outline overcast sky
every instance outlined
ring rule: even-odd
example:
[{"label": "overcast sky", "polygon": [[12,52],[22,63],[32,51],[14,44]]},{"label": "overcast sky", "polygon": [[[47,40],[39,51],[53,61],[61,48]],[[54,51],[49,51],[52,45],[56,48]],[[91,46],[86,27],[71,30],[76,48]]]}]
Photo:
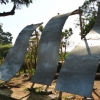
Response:
[{"label": "overcast sky", "polygon": [[[45,25],[51,17],[55,16],[58,13],[62,14],[65,13],[71,12],[79,8],[79,6],[81,6],[85,0],[33,0],[33,3],[27,8],[26,6],[22,6],[22,8],[18,10],[15,11],[15,15],[11,16],[4,17],[0,17],[0,22],[3,23],[3,28],[5,32],[9,31],[9,33],[10,31],[13,37],[13,45],[15,41],[15,40],[17,37],[19,33],[25,26],[33,23],[34,24],[42,22],[44,23],[43,26],[45,26]],[[68,20],[67,20],[64,28],[72,27],[76,26],[72,23],[74,23],[74,21],[78,15],[75,15],[70,17],[69,16]],[[9,11],[12,9],[13,5],[11,3],[6,5],[1,5],[0,10],[0,12]]]}]

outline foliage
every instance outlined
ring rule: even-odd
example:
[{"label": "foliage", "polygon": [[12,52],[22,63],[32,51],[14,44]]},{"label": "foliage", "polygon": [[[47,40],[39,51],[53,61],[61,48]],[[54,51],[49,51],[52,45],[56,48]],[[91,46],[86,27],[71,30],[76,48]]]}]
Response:
[{"label": "foliage", "polygon": [[41,24],[41,26],[39,26],[39,31],[42,32],[44,28]]},{"label": "foliage", "polygon": [[28,52],[30,53],[30,61],[31,59],[34,64],[35,69],[36,67],[37,60],[38,56],[37,58],[38,54],[38,47],[39,39],[40,33],[39,35],[38,31],[35,31],[35,37],[33,37],[30,39],[30,43],[28,48],[29,48]]},{"label": "foliage", "polygon": [[5,57],[6,57],[6,53],[7,54],[9,49],[11,48],[12,44],[11,45],[12,41],[12,34],[9,32],[4,32],[2,28],[2,24],[0,24],[0,66],[3,62]]},{"label": "foliage", "polygon": [[0,25],[0,44],[5,45],[3,44],[8,44],[12,43],[12,38],[13,38],[11,33],[9,32],[4,32],[2,28],[2,25]]},{"label": "foliage", "polygon": [[[97,16],[97,12],[98,8],[97,10],[98,7],[97,6],[98,4],[96,0],[85,0],[85,1],[81,8],[82,12],[82,22],[83,32],[83,36],[85,36],[92,28],[95,22]],[[79,26],[80,25],[78,21],[76,25]]]},{"label": "foliage", "polygon": [[26,5],[28,7],[31,2],[32,4],[32,0],[0,0],[1,5],[2,4],[6,4],[5,5],[9,3],[10,2],[14,3],[13,4],[13,8],[10,10],[12,11],[0,13],[0,17],[4,16],[13,15],[15,14],[15,9],[21,8],[22,5]]},{"label": "foliage", "polygon": [[[63,54],[59,53],[59,61],[65,61],[66,57],[67,59],[68,53],[69,52],[63,52],[61,53]],[[61,55],[63,55],[63,59],[62,60]]]},{"label": "foliage", "polygon": [[0,64],[1,66],[4,61],[4,58],[0,58]]},{"label": "foliage", "polygon": [[38,52],[37,48],[38,50],[39,35],[38,31],[35,31],[32,35],[32,36],[29,41],[29,44],[27,50],[26,56],[23,64],[20,70],[22,71],[23,69],[24,73],[27,73],[27,69],[28,71],[28,72],[30,76],[30,77],[34,74],[37,62],[37,57],[38,59],[37,54],[38,56],[37,50]]},{"label": "foliage", "polygon": [[32,4],[32,0],[10,0],[12,1],[8,0],[0,0],[1,5],[2,4],[6,4],[10,2],[11,2],[19,7],[22,5],[26,5],[27,7],[31,2]]},{"label": "foliage", "polygon": [[73,32],[72,28],[68,28],[70,29],[64,29],[66,30],[62,32],[61,37],[61,44],[64,49],[65,47],[65,53],[66,51],[66,42],[69,37],[73,34]]},{"label": "foliage", "polygon": [[92,28],[95,22],[97,15],[97,4],[98,6],[97,1],[93,0],[86,0],[82,6],[83,14],[82,12],[83,22],[83,34],[86,35]]},{"label": "foliage", "polygon": [[68,28],[70,29],[65,29],[65,31],[63,31],[61,35],[61,39],[65,38],[66,39],[72,35],[73,33],[73,32],[72,28]]},{"label": "foliage", "polygon": [[8,51],[11,47],[13,45],[10,44],[6,44],[8,45],[0,45],[0,58],[3,58],[4,56],[4,59]]},{"label": "foliage", "polygon": [[1,45],[0,43],[0,65],[3,63],[4,59],[6,56],[8,52],[12,45],[11,44]]},{"label": "foliage", "polygon": [[[65,60],[68,55],[68,53],[66,51],[66,41],[73,33],[73,32],[72,28],[68,28],[70,29],[66,29],[66,30],[62,32],[61,37],[61,39],[59,49],[59,60],[63,62],[64,60],[65,62]],[[64,52],[63,50],[64,48]]]}]

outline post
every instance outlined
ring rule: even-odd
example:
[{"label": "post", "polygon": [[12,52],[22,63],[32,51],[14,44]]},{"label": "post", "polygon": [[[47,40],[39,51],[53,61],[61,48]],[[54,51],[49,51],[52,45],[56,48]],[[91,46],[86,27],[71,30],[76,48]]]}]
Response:
[{"label": "post", "polygon": [[61,100],[62,94],[61,90],[59,93],[59,96],[58,100]]},{"label": "post", "polygon": [[49,85],[47,85],[45,89],[46,93],[49,87]]},{"label": "post", "polygon": [[83,100],[87,100],[87,97],[84,97]]},{"label": "post", "polygon": [[32,90],[35,83],[33,83],[32,83],[31,88]]},{"label": "post", "polygon": [[[35,29],[35,33],[37,44],[36,49],[38,49],[39,40],[37,31]],[[35,54],[35,58],[34,56],[35,62],[35,71],[36,69],[37,57],[36,52]],[[37,50],[36,51],[37,53]]]},{"label": "post", "polygon": [[79,8],[79,17],[80,23],[81,35],[81,40],[83,37],[83,32],[82,23],[82,19],[81,21],[82,18],[81,17],[82,11],[80,6]]}]

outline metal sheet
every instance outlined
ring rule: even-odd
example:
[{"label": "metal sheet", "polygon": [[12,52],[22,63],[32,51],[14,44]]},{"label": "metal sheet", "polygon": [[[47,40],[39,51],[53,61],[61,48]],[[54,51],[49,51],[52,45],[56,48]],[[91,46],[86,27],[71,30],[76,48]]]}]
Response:
[{"label": "metal sheet", "polygon": [[8,81],[17,73],[21,66],[24,60],[25,55],[27,50],[28,43],[31,35],[32,35],[33,31],[35,31],[36,28],[40,25],[42,25],[40,24],[42,23],[38,24],[32,25],[34,24],[26,26],[19,34],[14,45],[8,52],[3,64],[0,66],[0,80],[7,81]]},{"label": "metal sheet", "polygon": [[32,82],[42,84],[49,85],[53,82],[52,81],[54,78],[57,68],[58,62],[59,46],[61,34],[63,26],[70,13],[66,13],[68,14],[59,15],[52,18],[50,20],[46,25],[42,34],[39,45],[38,52],[38,60],[36,68],[36,71],[32,78],[31,82],[32,80]]},{"label": "metal sheet", "polygon": [[77,45],[76,46],[70,53],[61,69],[57,83],[56,88],[58,90],[64,92],[68,92],[73,94],[82,95],[80,96],[90,97],[92,96],[92,92],[95,76],[97,68],[99,63],[100,55],[100,2],[99,5],[98,16],[95,24],[93,28],[83,40],[81,40],[81,42]]}]

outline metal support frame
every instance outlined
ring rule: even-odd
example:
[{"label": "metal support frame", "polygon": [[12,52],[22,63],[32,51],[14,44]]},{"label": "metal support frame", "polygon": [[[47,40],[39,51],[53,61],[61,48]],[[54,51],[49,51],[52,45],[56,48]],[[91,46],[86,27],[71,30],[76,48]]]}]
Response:
[{"label": "metal support frame", "polygon": [[32,83],[31,88],[32,90],[33,88],[33,87],[35,84],[36,83]]},{"label": "metal support frame", "polygon": [[79,17],[80,23],[81,35],[81,39],[83,39],[83,34],[82,21],[82,17],[81,19],[82,11],[80,6],[79,8]]},{"label": "metal support frame", "polygon": [[60,90],[58,100],[62,100],[62,92]]},{"label": "metal support frame", "polygon": [[45,89],[46,93],[49,87],[49,85],[47,85]]}]

